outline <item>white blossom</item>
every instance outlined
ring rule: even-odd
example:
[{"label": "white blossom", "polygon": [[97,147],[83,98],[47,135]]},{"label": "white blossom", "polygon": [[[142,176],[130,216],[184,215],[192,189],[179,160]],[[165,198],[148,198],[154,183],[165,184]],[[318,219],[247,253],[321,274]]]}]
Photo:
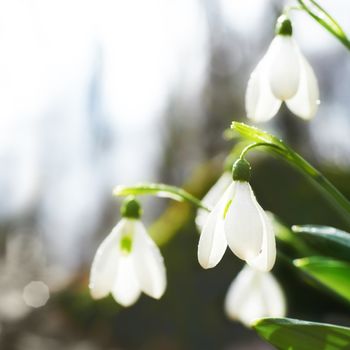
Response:
[{"label": "white blossom", "polygon": [[93,298],[97,299],[105,297],[111,292],[115,300],[120,304],[124,306],[129,306],[135,303],[142,292],[158,300],[164,293],[166,286],[166,272],[162,256],[158,248],[149,236],[145,228],[139,219],[124,217],[116,226],[100,245],[97,251],[92,265],[90,277],[90,291]]},{"label": "white blossom", "polygon": [[300,51],[292,35],[291,25],[289,20],[281,15],[280,25],[284,25],[289,21],[290,32],[284,32],[275,36],[266,53],[252,73],[249,80],[246,92],[245,104],[246,104],[247,117],[257,122],[263,122],[272,118],[278,111],[283,100],[294,114],[304,119],[310,119],[316,114],[319,102],[319,92],[317,80],[313,70],[308,62]]},{"label": "white blossom", "polygon": [[[202,199],[202,203],[207,207],[212,209],[219,200],[232,181],[232,177],[229,171],[225,171]],[[203,227],[208,216],[208,212],[201,208],[198,209],[195,221],[198,229],[201,231]]]},{"label": "white blossom", "polygon": [[218,264],[225,252],[228,245],[235,255],[257,269],[264,271],[268,271],[272,269],[276,256],[275,235],[270,220],[264,211],[258,203],[248,182],[244,181],[233,181],[229,186],[207,218],[202,230],[198,247],[198,258],[199,262],[203,268],[212,268]]},{"label": "white blossom", "polygon": [[230,319],[237,320],[249,327],[257,319],[265,317],[286,317],[286,303],[284,294],[278,282],[270,272],[262,272],[246,265],[233,281],[229,288],[226,296],[224,305],[225,311]]}]

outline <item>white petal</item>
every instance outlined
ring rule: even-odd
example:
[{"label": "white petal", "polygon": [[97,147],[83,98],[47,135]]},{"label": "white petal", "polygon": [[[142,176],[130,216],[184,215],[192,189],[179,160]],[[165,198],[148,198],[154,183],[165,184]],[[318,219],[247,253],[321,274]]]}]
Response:
[{"label": "white petal", "polygon": [[[204,197],[201,202],[206,206],[211,209],[217,204],[221,197],[232,182],[232,177],[231,172],[225,171]],[[209,214],[206,210],[200,208],[197,212],[196,218],[195,220],[198,230],[201,231]]]},{"label": "white petal", "polygon": [[121,253],[118,261],[116,275],[112,289],[112,294],[115,300],[120,304],[125,307],[130,306],[136,302],[140,295],[141,291],[137,278],[136,273],[134,267],[134,263],[133,259],[132,254],[124,255]]},{"label": "white petal", "polygon": [[121,220],[104,240],[98,248],[93,261],[90,276],[90,281],[89,286],[92,297],[96,299],[102,298],[108,295],[111,290],[116,273],[117,264],[119,253],[119,242],[121,234],[128,224],[126,220]]},{"label": "white petal", "polygon": [[268,75],[268,63],[267,59],[265,55],[252,73],[248,82],[245,99],[245,102],[247,117],[257,122],[262,122],[267,121],[273,117],[278,111],[282,102],[273,95],[270,87],[270,83]]},{"label": "white petal", "polygon": [[317,80],[314,73],[313,69],[298,49],[298,54],[300,69],[300,79],[298,89],[296,94],[290,99],[286,101],[287,106],[293,113],[302,118],[307,120],[312,118],[316,113],[318,108],[319,102],[319,92]]},{"label": "white petal", "polygon": [[228,317],[234,320],[238,320],[249,326],[250,322],[255,319],[257,314],[261,313],[261,301],[259,297],[258,285],[255,280],[256,274],[254,270],[246,266],[245,266],[233,281],[230,286],[226,295],[224,305],[225,311]]},{"label": "white petal", "polygon": [[134,265],[141,290],[148,295],[154,298],[158,299],[163,295],[166,288],[167,281],[166,280],[166,273],[163,258],[158,247],[149,236],[146,230],[141,222],[137,222],[135,229],[135,233],[133,247],[132,256],[134,261]]},{"label": "white petal", "polygon": [[[286,301],[284,293],[280,285],[273,275],[268,272],[260,272],[260,278],[262,298],[265,303],[265,315],[262,317],[286,317]],[[260,314],[258,317],[261,318]]]},{"label": "white petal", "polygon": [[206,269],[216,266],[224,254],[227,247],[227,243],[224,230],[224,211],[227,204],[231,199],[235,190],[235,186],[233,182],[226,191],[211,213],[209,214],[200,236],[198,248],[198,260],[201,266]]},{"label": "white petal", "polygon": [[291,98],[296,94],[299,83],[300,71],[298,54],[298,50],[292,37],[288,36],[277,35],[272,42],[267,53],[268,67],[268,73],[271,90],[275,97],[281,100],[286,100]]},{"label": "white petal", "polygon": [[271,270],[275,264],[276,256],[276,247],[274,230],[269,217],[260,206],[260,213],[263,223],[263,238],[261,251],[259,255],[251,260],[247,260],[248,264],[258,270],[267,272]]},{"label": "white petal", "polygon": [[228,245],[235,255],[244,260],[249,260],[257,256],[260,252],[262,244],[263,230],[263,222],[259,211],[260,207],[256,200],[249,183],[245,182],[237,182],[234,196],[231,205],[228,210],[225,220],[224,228]]},{"label": "white petal", "polygon": [[238,320],[247,326],[250,326],[253,321],[259,318],[268,317],[284,317],[286,313],[286,304],[284,295],[277,281],[271,273],[257,271],[246,265],[230,286],[225,299],[225,312],[231,319]]}]

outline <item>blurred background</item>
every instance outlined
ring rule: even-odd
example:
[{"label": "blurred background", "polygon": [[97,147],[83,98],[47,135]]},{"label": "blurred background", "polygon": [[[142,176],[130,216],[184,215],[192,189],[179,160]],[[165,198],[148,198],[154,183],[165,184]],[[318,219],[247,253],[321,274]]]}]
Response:
[{"label": "blurred background", "polygon": [[[250,73],[264,53],[273,37],[275,22],[286,2],[269,0],[119,0],[0,0],[0,346],[1,350],[200,349],[271,349],[252,332],[226,318],[222,304],[228,287],[243,264],[228,251],[221,265],[209,271],[201,270],[196,257],[198,234],[193,221],[196,212],[186,204],[175,204],[162,199],[143,198],[144,220],[155,240],[160,244],[167,268],[168,289],[159,302],[144,296],[131,308],[123,309],[110,298],[93,302],[88,291],[89,269],[97,247],[119,219],[119,200],[110,195],[114,186],[145,181],[162,182],[182,186],[197,196],[203,196],[221,173],[224,159],[234,143],[223,139],[223,133],[232,120],[245,121],[244,94]],[[326,174],[350,198],[350,59],[349,52],[328,33],[302,12],[293,12],[295,38],[314,69],[320,83],[321,103],[316,119],[307,123],[290,114],[285,107],[270,123],[259,126],[280,136]],[[346,230],[344,223],[313,187],[287,166],[261,154],[252,157],[254,190],[261,205],[276,214],[286,225],[307,223],[332,225]],[[315,290],[280,261],[274,270],[287,295],[290,317],[350,325],[349,313],[341,302]],[[350,34],[350,5],[347,0],[320,1],[346,30]]]}]

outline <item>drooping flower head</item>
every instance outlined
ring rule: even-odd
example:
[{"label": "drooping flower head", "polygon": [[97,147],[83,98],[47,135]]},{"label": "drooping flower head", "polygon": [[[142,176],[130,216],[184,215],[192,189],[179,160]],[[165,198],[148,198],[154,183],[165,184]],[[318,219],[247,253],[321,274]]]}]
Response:
[{"label": "drooping flower head", "polygon": [[252,73],[248,82],[245,101],[247,114],[248,118],[258,122],[268,121],[277,113],[283,100],[294,114],[304,119],[310,119],[316,114],[319,102],[319,92],[317,80],[311,67],[299,49],[292,36],[292,23],[284,14],[278,18],[276,28],[276,35],[269,47],[266,53]]},{"label": "drooping flower head", "polygon": [[230,319],[237,320],[249,327],[257,319],[265,317],[285,317],[286,313],[286,302],[284,294],[278,282],[270,272],[262,272],[246,265],[233,281],[229,288],[225,298],[224,308],[227,315]]},{"label": "drooping flower head", "polygon": [[228,245],[235,255],[257,269],[264,271],[271,270],[275,262],[276,255],[275,236],[270,220],[264,211],[258,203],[249,184],[250,174],[250,165],[245,159],[240,159],[234,163],[232,174],[233,180],[208,216],[202,230],[198,247],[198,258],[199,262],[203,268],[212,268],[218,264],[225,252]]},{"label": "drooping flower head", "polygon": [[111,293],[116,301],[123,306],[129,306],[136,302],[142,292],[158,300],[164,293],[166,286],[166,273],[163,258],[158,248],[149,236],[144,226],[140,220],[141,212],[141,208],[138,202],[134,199],[127,198],[121,209],[122,219],[100,245],[93,260],[90,277],[90,291],[93,298],[98,299],[102,298]]}]

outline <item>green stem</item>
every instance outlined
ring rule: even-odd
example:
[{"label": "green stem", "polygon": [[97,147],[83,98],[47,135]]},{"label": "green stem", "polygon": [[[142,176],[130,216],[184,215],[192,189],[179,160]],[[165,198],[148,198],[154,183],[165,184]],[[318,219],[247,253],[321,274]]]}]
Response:
[{"label": "green stem", "polygon": [[284,262],[288,265],[294,269],[296,269],[296,267],[293,263],[293,260],[290,258],[280,250],[277,250],[277,255],[280,260]]},{"label": "green stem", "polygon": [[265,147],[269,147],[272,151],[298,170],[310,180],[320,191],[325,197],[333,203],[335,207],[342,216],[346,222],[350,225],[350,202],[326,177],[297,153],[287,146],[283,141],[268,133],[251,126],[236,122],[232,122],[231,128],[237,132],[242,136],[256,142],[253,144],[248,146],[242,151],[241,156],[246,154],[253,149],[260,146]]},{"label": "green stem", "polygon": [[210,212],[210,209],[203,204],[200,200],[186,191],[180,188],[173,186],[163,184],[149,183],[143,183],[138,185],[130,186],[119,186],[115,187],[113,191],[113,195],[118,196],[127,196],[131,195],[135,196],[142,195],[156,195],[154,196],[169,198],[180,202],[185,201],[189,202],[193,204],[198,207]]},{"label": "green stem", "polygon": [[288,161],[304,174],[309,177],[318,188],[331,200],[345,220],[350,225],[350,202],[323,174],[316,169],[298,154],[293,152],[291,160]]},{"label": "green stem", "polygon": [[248,152],[254,148],[263,146],[270,147],[274,148],[277,152],[281,151],[282,149],[276,145],[270,143],[262,142],[256,142],[258,143],[254,143],[247,146],[243,149],[240,155],[240,158],[244,158]]},{"label": "green stem", "polygon": [[322,26],[340,41],[346,48],[350,50],[350,42],[346,34],[342,28],[334,18],[314,0],[297,0],[303,10],[308,14]]},{"label": "green stem", "polygon": [[350,202],[326,177],[303,158],[298,154],[289,148],[285,149],[273,144],[265,143],[255,143],[251,145],[246,147],[242,152],[241,157],[248,153],[252,149],[260,146],[269,147],[279,156],[290,164],[302,173],[314,183],[321,192],[329,198],[336,207],[347,223],[350,224]]},{"label": "green stem", "polygon": [[301,11],[305,9],[301,6],[297,6],[293,5],[295,6],[285,6],[283,10],[283,14],[287,15],[288,16],[290,12],[295,10],[296,11]]}]

